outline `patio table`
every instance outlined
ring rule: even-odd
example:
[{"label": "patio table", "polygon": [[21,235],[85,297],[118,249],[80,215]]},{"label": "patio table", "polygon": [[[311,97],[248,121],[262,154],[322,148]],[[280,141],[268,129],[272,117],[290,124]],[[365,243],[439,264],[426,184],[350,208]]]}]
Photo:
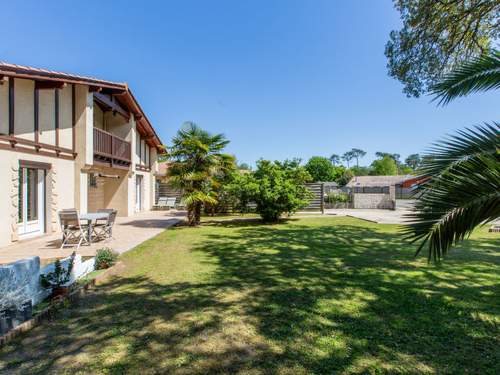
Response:
[{"label": "patio table", "polygon": [[82,214],[78,217],[82,220],[87,221],[87,232],[89,245],[93,244],[92,243],[92,235],[91,237],[93,226],[97,220],[107,220],[109,216],[109,213],[105,212],[98,212],[94,213],[90,213]]}]

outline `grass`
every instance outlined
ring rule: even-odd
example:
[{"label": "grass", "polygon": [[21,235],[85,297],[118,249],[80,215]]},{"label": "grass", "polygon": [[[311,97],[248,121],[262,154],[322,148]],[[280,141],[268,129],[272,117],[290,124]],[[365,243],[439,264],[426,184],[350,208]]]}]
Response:
[{"label": "grass", "polygon": [[438,266],[413,258],[414,248],[402,240],[397,226],[373,224],[350,218],[308,218],[291,220],[280,225],[262,225],[255,221],[207,221],[199,228],[178,227],[164,232],[121,257],[124,267],[120,274],[90,293],[76,305],[61,312],[58,319],[38,327],[0,351],[0,372],[25,373],[165,373],[184,374],[231,373],[260,374],[365,374],[400,373],[499,374],[500,369],[500,244],[498,235],[481,229]]}]

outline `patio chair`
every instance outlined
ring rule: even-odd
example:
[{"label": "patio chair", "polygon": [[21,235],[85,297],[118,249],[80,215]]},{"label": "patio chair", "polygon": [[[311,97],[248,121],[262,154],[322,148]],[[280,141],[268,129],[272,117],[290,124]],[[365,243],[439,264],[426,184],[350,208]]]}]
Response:
[{"label": "patio chair", "polygon": [[168,198],[166,197],[159,197],[158,200],[156,207],[156,208],[160,209],[167,208],[167,202]]},{"label": "patio chair", "polygon": [[169,208],[175,208],[176,206],[175,201],[176,203],[176,198],[174,197],[167,197],[166,203],[166,207]]},{"label": "patio chair", "polygon": [[93,233],[96,237],[101,238],[108,239],[112,239],[112,232],[113,226],[115,222],[117,214],[117,211],[113,209],[98,209],[97,212],[100,213],[108,213],[108,218],[103,222],[99,220],[97,222],[93,227]]},{"label": "patio chair", "polygon": [[86,225],[82,225],[79,218],[78,212],[74,209],[65,209],[58,212],[59,220],[61,228],[62,234],[62,243],[60,248],[62,249],[65,247],[73,246],[72,241],[75,241],[78,250],[82,243],[89,244],[87,236],[87,230]]}]

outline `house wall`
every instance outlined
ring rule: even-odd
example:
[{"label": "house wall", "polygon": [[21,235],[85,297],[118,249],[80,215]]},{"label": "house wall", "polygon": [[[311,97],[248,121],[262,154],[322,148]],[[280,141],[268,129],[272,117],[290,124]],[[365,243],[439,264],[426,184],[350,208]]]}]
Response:
[{"label": "house wall", "polygon": [[74,175],[75,197],[75,207],[82,213],[87,212],[88,206],[88,169],[93,165],[93,136],[94,114],[94,106],[92,93],[89,93],[87,86],[77,85],[75,88],[75,111],[76,117],[75,122],[75,151],[77,155],[75,159],[75,171]]},{"label": "house wall", "polygon": [[[103,113],[94,104],[93,95],[85,85],[74,85],[75,95],[75,123],[73,136],[73,106],[72,99],[74,86],[69,84],[57,90],[59,97],[59,146],[68,149],[72,149],[74,137],[76,158],[72,160],[51,156],[0,149],[0,173],[4,178],[0,191],[9,198],[0,200],[0,221],[6,224],[0,226],[0,246],[6,246],[19,239],[17,235],[19,160],[25,160],[51,164],[46,181],[47,195],[46,230],[50,232],[59,230],[57,220],[57,211],[64,208],[76,208],[82,213],[100,208],[116,208],[120,216],[129,216],[135,212],[135,173],[143,175],[143,208],[148,211],[154,203],[154,173],[156,169],[156,150],[151,149],[151,161],[149,161],[149,152],[143,139],[141,156],[135,152],[138,136],[133,115],[128,122],[123,116],[111,112]],[[99,122],[114,133],[130,142],[132,146],[132,163],[129,171],[113,168],[104,169],[104,174],[119,175],[120,179],[98,179],[98,190],[89,189],[89,173],[98,169],[94,164],[93,145],[93,126],[99,126]],[[15,78],[14,82],[15,86],[15,135],[31,141],[35,141],[35,81]],[[39,115],[39,142],[50,145],[56,146],[56,114],[55,107],[56,89],[38,89]],[[9,134],[9,82],[5,81],[0,86],[0,134]],[[151,165],[151,171],[136,171],[135,164]]]},{"label": "house wall", "polygon": [[57,215],[57,211],[64,208],[70,208],[74,207],[74,181],[75,165],[74,161],[70,160],[3,150],[0,150],[0,175],[3,176],[3,182],[0,186],[0,193],[9,198],[0,200],[0,222],[3,223],[0,227],[0,246],[4,246],[8,245],[13,241],[17,241],[18,198],[19,164],[20,160],[34,161],[51,164],[51,168],[48,173],[46,184],[47,193],[46,198],[47,203],[46,212],[46,227],[49,232],[58,231]]},{"label": "house wall", "polygon": [[55,145],[55,103],[55,90],[39,90],[39,131],[40,129],[39,140],[40,142],[48,144]]},{"label": "house wall", "polygon": [[0,134],[4,135],[8,135],[9,129],[8,123],[9,119],[9,115],[8,112],[9,108],[8,93],[8,81],[3,81],[3,84],[0,84]]},{"label": "house wall", "polygon": [[31,80],[21,79],[15,79],[15,85],[14,98],[15,106],[14,110],[15,118],[14,124],[15,128],[14,135],[18,137],[32,141],[35,141],[34,134],[34,94],[35,82]]},{"label": "house wall", "polygon": [[59,146],[64,148],[71,149],[73,140],[72,129],[72,85],[68,85],[59,90]]}]

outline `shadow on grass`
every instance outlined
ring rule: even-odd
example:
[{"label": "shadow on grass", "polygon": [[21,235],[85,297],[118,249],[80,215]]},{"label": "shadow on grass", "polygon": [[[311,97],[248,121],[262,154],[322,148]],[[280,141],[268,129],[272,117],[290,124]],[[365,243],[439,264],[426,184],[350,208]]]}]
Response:
[{"label": "shadow on grass", "polygon": [[365,373],[369,372],[410,373],[500,373],[500,331],[498,325],[500,302],[498,242],[470,240],[440,267],[413,260],[414,248],[402,242],[398,236],[375,225],[308,225],[292,219],[284,225],[263,226],[257,221],[210,222],[202,228],[177,228],[178,235],[199,230],[202,236],[189,250],[203,256],[204,262],[217,266],[205,282],[160,283],[149,277],[117,277],[83,299],[78,305],[63,311],[60,319],[37,328],[27,336],[7,347],[0,357],[0,370],[33,373],[70,371],[124,373],[182,373],[195,374],[249,372],[256,373]]}]

